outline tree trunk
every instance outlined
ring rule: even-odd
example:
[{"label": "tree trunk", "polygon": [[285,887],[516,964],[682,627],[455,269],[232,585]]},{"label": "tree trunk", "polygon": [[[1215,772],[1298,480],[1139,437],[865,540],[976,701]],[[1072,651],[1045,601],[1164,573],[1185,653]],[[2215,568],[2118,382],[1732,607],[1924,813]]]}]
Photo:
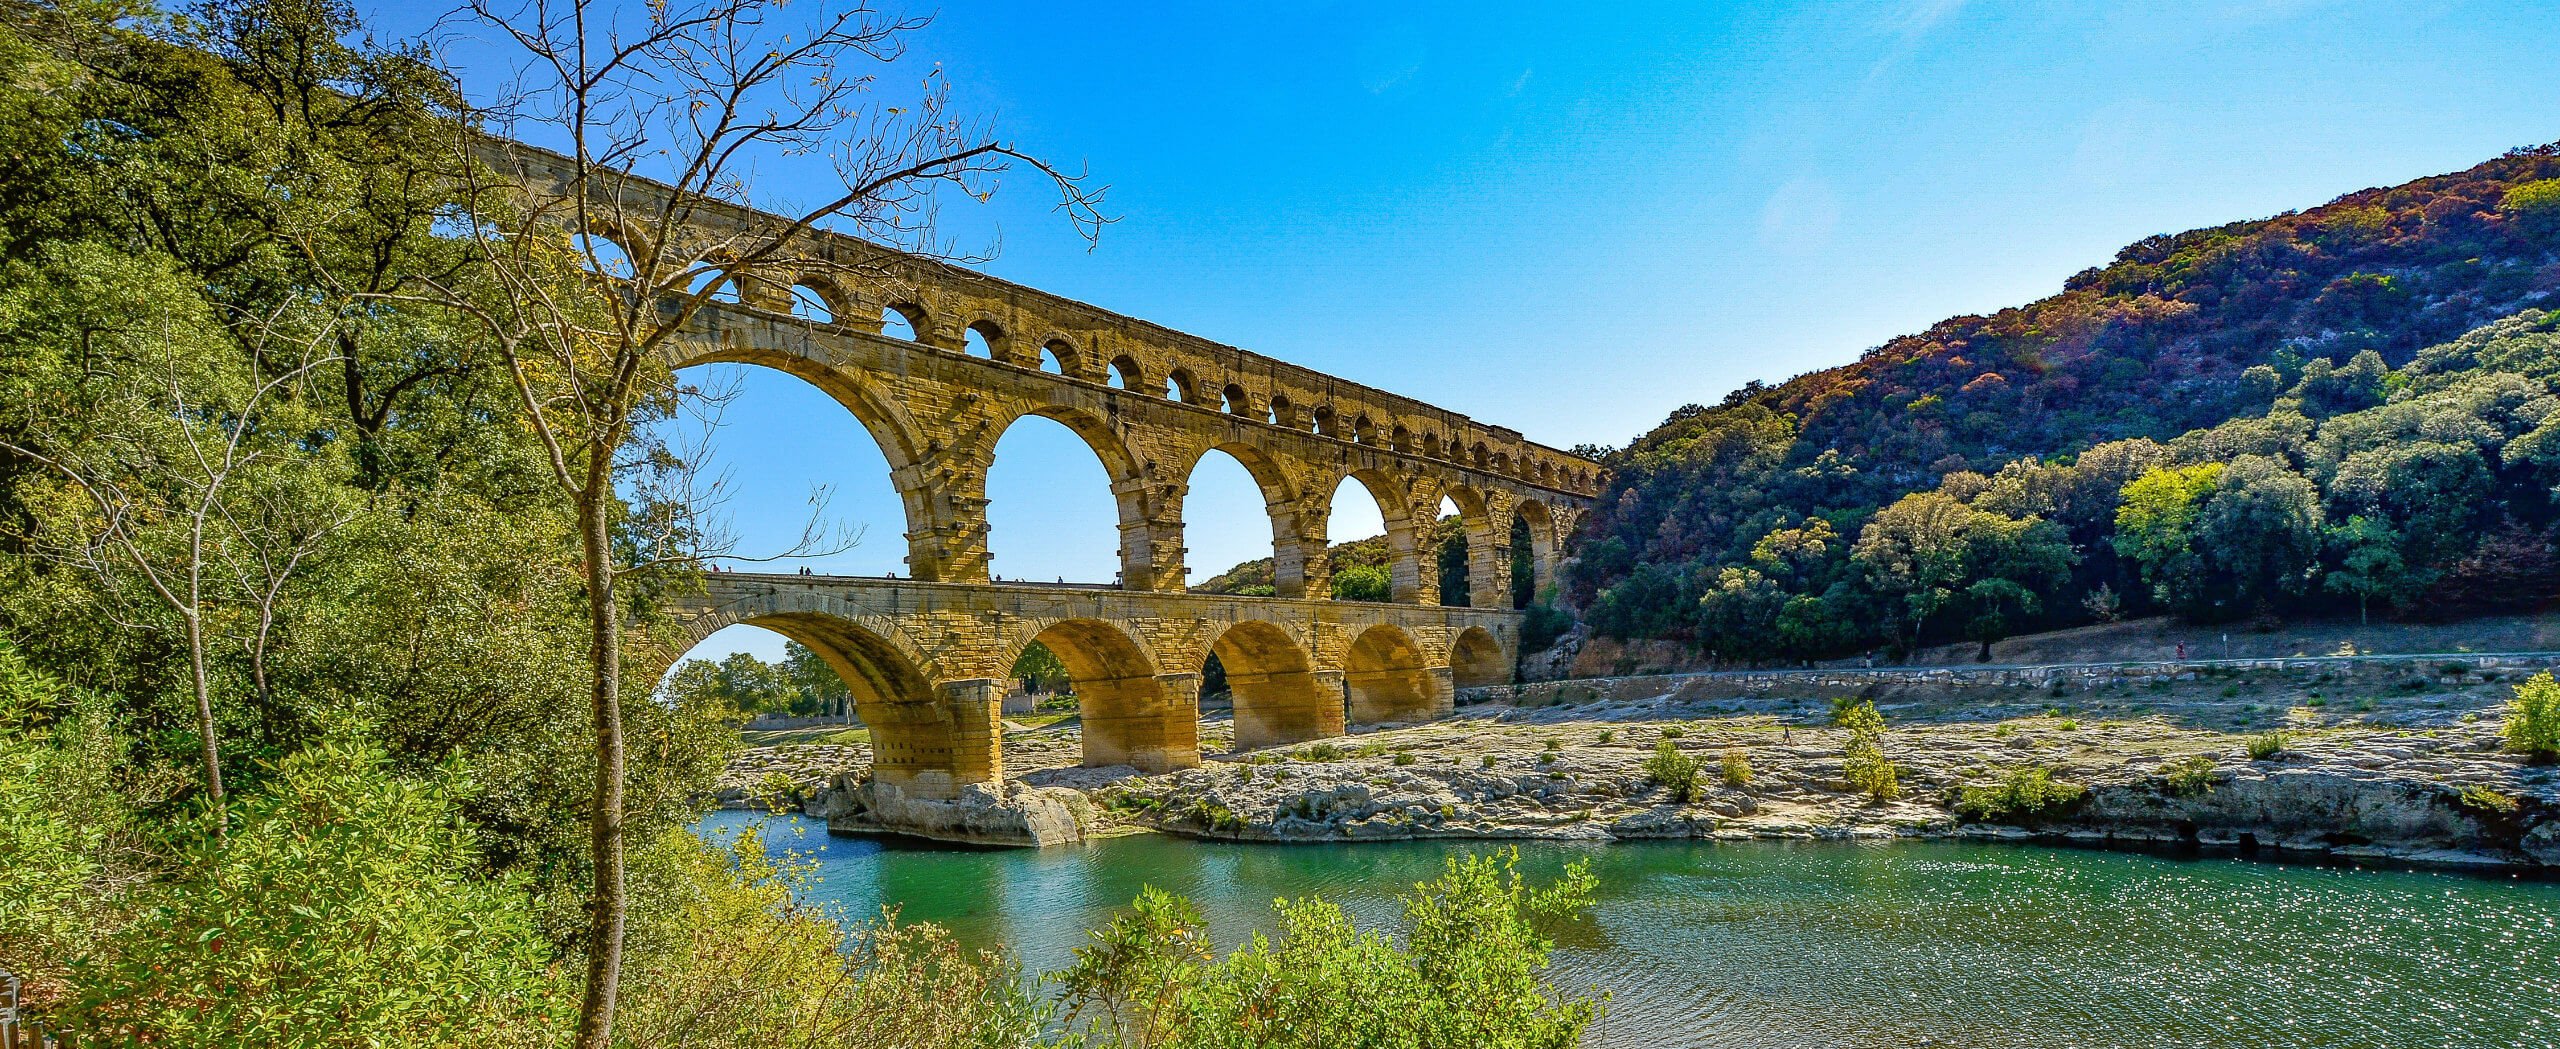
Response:
[{"label": "tree trunk", "polygon": [[218,840],[225,835],[225,795],[219,762],[219,749],[211,701],[202,626],[199,614],[192,611],[183,615],[186,626],[192,684],[196,708],[196,717],[201,739],[201,756],[211,808],[215,816],[214,835]]},{"label": "tree trunk", "polygon": [[614,591],[615,576],[606,507],[612,496],[609,451],[591,452],[585,487],[577,501],[590,613],[593,727],[597,748],[590,823],[593,874],[586,986],[575,1041],[577,1049],[608,1049],[611,1041],[626,920],[623,835],[624,803],[624,748],[619,714],[620,626]]}]

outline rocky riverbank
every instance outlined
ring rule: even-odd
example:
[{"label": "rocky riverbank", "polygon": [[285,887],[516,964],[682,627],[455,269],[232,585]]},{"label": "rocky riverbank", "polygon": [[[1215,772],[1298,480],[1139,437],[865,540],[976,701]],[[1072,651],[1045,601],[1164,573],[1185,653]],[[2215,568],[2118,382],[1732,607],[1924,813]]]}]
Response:
[{"label": "rocky riverbank", "polygon": [[[1691,699],[1678,678],[1593,681],[1594,703],[1529,707],[1477,702],[1448,719],[1248,754],[1214,756],[1200,769],[1146,777],[1126,769],[1076,769],[1072,729],[1027,734],[1007,746],[1013,774],[1032,787],[1079,789],[1093,801],[1087,833],[1128,826],[1223,840],[1300,842],[1428,838],[1541,839],[1982,837],[2125,846],[2197,848],[2456,866],[2560,871],[2560,768],[2532,765],[2499,749],[2498,712],[2517,673],[2452,680],[2417,678],[2386,688],[2273,673],[2210,674],[2070,691],[1943,692],[1878,703],[1889,724],[1882,747],[1900,771],[1901,796],[1881,802],[1849,785],[1828,697],[1779,695]],[[1662,741],[1701,765],[1697,796],[1681,803],[1643,767]]]}]

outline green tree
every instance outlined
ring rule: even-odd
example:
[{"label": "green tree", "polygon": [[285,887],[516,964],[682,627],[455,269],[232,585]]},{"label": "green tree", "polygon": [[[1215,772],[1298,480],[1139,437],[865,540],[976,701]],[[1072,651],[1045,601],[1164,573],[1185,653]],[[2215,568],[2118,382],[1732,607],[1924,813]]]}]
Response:
[{"label": "green tree", "polygon": [[1333,573],[1330,584],[1332,597],[1336,600],[1382,602],[1391,600],[1391,581],[1387,568],[1375,565],[1351,565]]},{"label": "green tree", "polygon": [[2213,494],[2197,516],[2195,538],[2217,580],[2215,599],[2229,598],[2232,612],[2264,605],[2282,596],[2301,593],[2317,565],[2323,516],[2320,494],[2310,481],[2273,457],[2241,455],[2222,472]]},{"label": "green tree", "polygon": [[1023,682],[1036,692],[1056,692],[1069,687],[1071,679],[1065,666],[1051,649],[1036,640],[1027,645],[1015,659],[1009,675]]},{"label": "green tree", "polygon": [[2388,523],[2358,515],[2323,530],[2327,543],[2337,559],[2324,578],[2324,586],[2331,591],[2353,596],[2357,600],[2360,624],[2368,621],[2369,602],[2377,596],[2395,602],[2408,594],[2409,576],[2399,551],[2401,536]]},{"label": "green tree", "polygon": [[2114,549],[2119,556],[2134,562],[2157,600],[2178,605],[2192,605],[2202,598],[2205,560],[2195,546],[2201,506],[2218,485],[2224,468],[2219,462],[2187,467],[2154,467],[2124,485],[2115,518]]},{"label": "green tree", "polygon": [[2501,199],[2498,211],[2531,236],[2541,237],[2560,236],[2560,178],[2547,178],[2518,184],[2508,189]]},{"label": "green tree", "polygon": [[2560,685],[2549,671],[2544,671],[2515,686],[2502,727],[2502,734],[2508,748],[2540,760],[2560,759]]}]

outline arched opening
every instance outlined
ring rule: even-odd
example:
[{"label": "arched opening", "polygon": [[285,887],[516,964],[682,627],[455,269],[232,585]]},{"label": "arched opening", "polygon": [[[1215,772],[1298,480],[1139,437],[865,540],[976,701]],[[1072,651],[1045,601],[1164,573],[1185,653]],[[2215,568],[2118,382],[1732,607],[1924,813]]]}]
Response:
[{"label": "arched opening", "polygon": [[1143,392],[1148,389],[1141,367],[1131,356],[1121,355],[1113,359],[1110,363],[1111,380],[1114,386],[1126,390]]},{"label": "arched opening", "polygon": [[1375,424],[1365,413],[1357,417],[1353,425],[1352,435],[1354,442],[1365,445],[1375,443],[1377,436],[1377,429]]},{"label": "arched opening", "polygon": [[1427,433],[1423,435],[1421,446],[1421,454],[1427,458],[1438,459],[1442,457],[1442,443],[1440,437],[1437,433]]},{"label": "arched opening", "polygon": [[968,325],[964,334],[966,352],[972,356],[990,359],[1000,359],[1000,350],[1003,339],[1002,331],[993,322],[982,320]]},{"label": "arched opening", "polygon": [[1167,378],[1166,395],[1169,399],[1185,403],[1196,403],[1197,397],[1195,381],[1187,370],[1176,368],[1169,373]]},{"label": "arched opening", "polygon": [[744,719],[750,746],[771,742],[764,733],[793,733],[803,741],[820,740],[831,725],[837,733],[860,724],[851,692],[838,672],[808,646],[763,627],[741,623],[719,629],[695,644],[660,680],[660,694],[671,701],[714,703]]},{"label": "arched opening", "polygon": [[573,239],[573,248],[581,255],[581,265],[590,272],[618,280],[629,280],[635,275],[636,267],[628,250],[616,240],[602,234],[590,233],[576,235]]},{"label": "arched opening", "polygon": [[729,304],[741,303],[742,299],[737,280],[726,279],[721,271],[716,269],[704,269],[693,277],[688,286],[688,293],[701,294],[706,288],[710,289],[709,300]]},{"label": "arched opening", "polygon": [[1286,631],[1268,622],[1246,621],[1227,628],[1214,643],[1211,656],[1222,669],[1234,710],[1236,751],[1243,751],[1341,735],[1345,731],[1341,698],[1318,683],[1308,653]]},{"label": "arched opening", "polygon": [[909,342],[922,342],[921,334],[928,330],[927,315],[920,305],[909,303],[894,303],[883,307],[881,315],[882,336]]},{"label": "arched opening", "polygon": [[[1288,501],[1285,489],[1279,488],[1281,473],[1250,447],[1231,445],[1208,450],[1193,465],[1185,483],[1182,511],[1187,586],[1203,592],[1253,596],[1274,596],[1276,541],[1270,506]],[[1244,459],[1251,458],[1264,467],[1258,471]]]},{"label": "arched opening", "polygon": [[1483,627],[1468,627],[1454,641],[1451,659],[1452,684],[1456,689],[1508,684],[1513,676],[1508,660],[1504,659],[1500,643],[1492,633]]},{"label": "arched opening", "polygon": [[1439,604],[1448,607],[1469,607],[1471,599],[1470,580],[1470,537],[1465,513],[1453,496],[1443,496],[1435,519],[1425,531],[1422,546],[1439,578]]},{"label": "arched opening", "polygon": [[[953,797],[961,784],[993,780],[996,771],[984,733],[993,728],[950,718],[914,659],[896,643],[843,616],[817,611],[782,611],[744,618],[697,643],[666,679],[668,687],[685,685],[685,664],[717,653],[724,660],[741,651],[756,653],[761,645],[769,651],[755,657],[767,663],[766,653],[786,662],[793,655],[789,646],[769,644],[775,635],[796,645],[832,673],[850,702],[873,751],[873,774],[880,780],[925,797]],[[798,672],[815,679],[817,668],[803,665]]]},{"label": "arched opening", "polygon": [[688,413],[660,422],[658,437],[678,447],[701,444],[702,476],[717,478],[713,492],[738,557],[782,559],[726,565],[737,571],[878,577],[905,573],[908,549],[901,536],[913,526],[908,505],[893,483],[894,469],[912,453],[895,418],[854,387],[824,388],[786,367],[807,365],[798,358],[778,358],[755,363],[719,362],[688,366],[677,373],[681,383],[703,394],[686,403],[716,406],[716,412]]},{"label": "arched opening", "polygon": [[1554,595],[1544,592],[1553,586],[1556,561],[1554,518],[1546,505],[1533,501],[1523,501],[1513,515],[1511,542],[1513,562],[1512,598],[1509,608],[1524,609],[1541,600],[1553,600]]},{"label": "arched opening", "polygon": [[1136,642],[1114,625],[1099,620],[1071,619],[1048,626],[1032,639],[1050,650],[1065,668],[1077,706],[1086,768],[1125,765],[1151,773],[1198,766],[1198,713],[1194,697],[1177,697],[1158,676],[1157,665]]},{"label": "arched opening", "polygon": [[1346,663],[1345,683],[1349,723],[1356,725],[1421,721],[1446,713],[1452,706],[1443,678],[1426,669],[1422,652],[1411,636],[1397,627],[1381,625],[1364,630],[1351,644]]},{"label": "arched opening", "polygon": [[835,310],[828,296],[818,289],[806,283],[793,285],[790,289],[790,311],[793,316],[816,323],[831,324],[835,322]]},{"label": "arched opening", "polygon": [[1128,475],[1126,459],[1101,423],[1070,415],[1029,414],[1018,418],[1002,432],[986,475],[989,570],[995,579],[1039,583],[1117,583],[1124,562],[1118,498],[1113,491],[1114,475]]},{"label": "arched opening", "polygon": [[1382,602],[1398,600],[1402,588],[1411,586],[1410,567],[1399,573],[1398,562],[1411,559],[1411,535],[1401,505],[1396,502],[1391,488],[1383,490],[1369,477],[1356,473],[1344,479],[1334,490],[1327,528],[1332,597],[1337,600]]},{"label": "arched opening", "polygon": [[1399,424],[1392,429],[1389,439],[1389,446],[1394,450],[1400,453],[1411,453],[1414,449],[1415,445],[1412,433],[1409,428]]},{"label": "arched opening", "polygon": [[1313,418],[1315,432],[1322,436],[1339,437],[1338,415],[1330,405],[1319,405],[1314,409]]},{"label": "arched opening", "polygon": [[1052,339],[1042,345],[1040,364],[1041,370],[1059,375],[1075,375],[1080,372],[1076,365],[1076,354],[1074,348],[1064,340]]},{"label": "arched opening", "polygon": [[1286,428],[1297,428],[1298,424],[1293,405],[1285,395],[1275,394],[1270,401],[1268,419],[1274,425]]},{"label": "arched opening", "polygon": [[1253,417],[1255,414],[1252,408],[1249,393],[1240,385],[1231,383],[1224,387],[1222,394],[1223,410],[1232,416]]}]

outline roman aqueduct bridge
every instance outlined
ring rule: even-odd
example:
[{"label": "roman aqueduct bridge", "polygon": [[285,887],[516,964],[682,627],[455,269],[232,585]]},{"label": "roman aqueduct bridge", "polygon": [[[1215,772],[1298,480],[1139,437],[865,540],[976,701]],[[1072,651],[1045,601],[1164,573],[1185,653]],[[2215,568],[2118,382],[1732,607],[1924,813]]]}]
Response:
[{"label": "roman aqueduct bridge", "polygon": [[[803,233],[805,276],[750,284],[704,309],[668,354],[672,367],[728,362],[775,368],[815,385],[859,421],[883,453],[904,508],[908,580],[717,573],[672,609],[695,640],[739,622],[770,628],[819,652],[848,682],[873,736],[878,777],[927,797],[1002,778],[1000,701],[1014,656],[1037,639],[1068,667],[1082,709],[1087,763],[1159,770],[1196,765],[1199,671],[1214,652],[1232,685],[1240,749],[1339,735],[1349,723],[1418,719],[1448,711],[1453,688],[1511,680],[1522,614],[1511,609],[1514,519],[1525,522],[1536,586],[1551,584],[1562,546],[1604,479],[1597,464],[1448,410],[847,235]],[[994,583],[989,574],[986,480],[998,440],[1017,419],[1037,415],[1066,425],[1102,462],[1118,511],[1119,579],[1101,586]],[[1235,457],[1259,485],[1271,528],[1276,597],[1186,593],[1183,504],[1192,469],[1213,449]],[[1379,503],[1390,551],[1390,602],[1330,601],[1326,530],[1334,493],[1349,478]],[[1472,608],[1442,605],[1434,556],[1416,538],[1447,500],[1463,518]],[[526,186],[568,185],[561,157],[513,145],[498,153]],[[709,207],[728,221],[778,227],[784,220],[741,209]],[[651,193],[650,183],[623,179],[616,193]]]}]

